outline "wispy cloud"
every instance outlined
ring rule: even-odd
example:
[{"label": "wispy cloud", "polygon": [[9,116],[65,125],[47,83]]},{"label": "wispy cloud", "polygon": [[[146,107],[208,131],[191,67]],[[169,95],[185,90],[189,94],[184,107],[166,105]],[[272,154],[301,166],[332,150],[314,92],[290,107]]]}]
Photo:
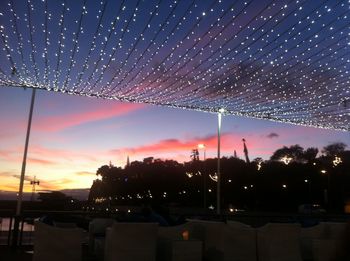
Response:
[{"label": "wispy cloud", "polygon": [[11,177],[15,175],[14,172],[8,171],[1,171],[0,173],[0,177]]},{"label": "wispy cloud", "polygon": [[13,149],[8,149],[6,150],[0,151],[0,158],[5,159],[7,161],[15,161],[19,159],[18,157],[19,155],[17,150]]},{"label": "wispy cloud", "polygon": [[96,176],[96,173],[87,171],[82,171],[74,173],[79,176]]},{"label": "wispy cloud", "polygon": [[269,133],[271,134],[266,135],[266,137],[271,139],[274,138],[278,138],[279,136],[280,135],[274,132]]},{"label": "wispy cloud", "polygon": [[96,159],[92,154],[87,151],[67,150],[52,148],[48,148],[43,146],[37,145],[32,145],[30,149],[30,154],[35,156],[36,159],[40,158],[40,160],[44,160],[44,163],[48,164],[55,163],[55,162],[48,160],[51,159],[60,159],[60,161],[64,160],[68,160],[70,161],[73,159],[85,159],[88,161],[95,161]]},{"label": "wispy cloud", "polygon": [[52,165],[56,164],[56,162],[49,160],[34,158],[28,158],[28,162],[32,164],[48,165]]},{"label": "wispy cloud", "polygon": [[[35,179],[40,181],[39,185],[37,185],[37,190],[42,191],[48,190],[48,191],[52,190],[56,190],[65,188],[68,185],[74,184],[75,180],[68,178],[62,178],[58,179],[50,180],[39,178]],[[33,181],[33,177],[29,176],[25,176],[24,179],[25,181],[29,181],[23,185],[25,185],[24,191],[25,190],[29,191],[27,190],[32,187],[31,186],[28,182]],[[21,175],[11,175],[11,177],[18,179],[20,179]],[[13,186],[14,190],[19,188],[17,186]],[[12,188],[12,184],[10,187]]]},{"label": "wispy cloud", "polygon": [[106,105],[95,108],[92,110],[64,115],[51,116],[47,117],[42,117],[33,122],[33,129],[38,131],[53,132],[61,131],[68,128],[86,123],[110,118],[118,116],[126,115],[137,110],[140,110],[146,106],[141,104],[123,103],[112,103],[107,106]]}]

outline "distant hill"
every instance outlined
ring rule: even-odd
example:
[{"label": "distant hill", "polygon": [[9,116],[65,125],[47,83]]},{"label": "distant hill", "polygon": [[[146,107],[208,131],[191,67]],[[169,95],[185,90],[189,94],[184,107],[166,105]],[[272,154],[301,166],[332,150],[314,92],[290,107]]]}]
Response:
[{"label": "distant hill", "polygon": [[69,196],[70,196],[75,199],[83,201],[87,200],[89,195],[90,189],[88,188],[86,189],[67,189],[61,190],[59,191]]},{"label": "distant hill", "polygon": [[[0,190],[0,200],[16,200],[17,198],[17,192],[8,191],[4,191]],[[23,200],[27,201],[31,200],[32,194],[33,193],[23,193]]]},{"label": "distant hill", "polygon": [[[80,200],[87,200],[88,198],[89,193],[90,189],[63,189],[65,190],[60,190],[60,191],[68,196],[70,196],[75,199]],[[4,191],[0,190],[0,200],[16,200],[17,198],[17,192],[9,191]],[[30,192],[27,192],[23,193],[23,200],[26,201],[30,201],[32,196],[32,193]],[[38,194],[37,195],[36,193],[35,198],[37,198]]]}]

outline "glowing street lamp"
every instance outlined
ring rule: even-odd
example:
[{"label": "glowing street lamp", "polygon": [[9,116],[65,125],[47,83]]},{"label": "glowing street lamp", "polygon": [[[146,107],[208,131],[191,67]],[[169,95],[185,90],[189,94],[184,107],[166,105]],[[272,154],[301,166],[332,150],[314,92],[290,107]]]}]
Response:
[{"label": "glowing street lamp", "polygon": [[221,182],[220,163],[220,145],[221,131],[221,127],[222,115],[225,111],[225,109],[224,108],[220,108],[218,112],[218,139],[217,164],[217,214],[220,215],[221,211],[221,198],[220,200],[221,192],[221,188],[220,186]]},{"label": "glowing street lamp", "polygon": [[323,174],[326,174],[327,172],[327,186],[324,190],[324,199],[325,203],[327,206],[328,208],[329,206],[329,198],[330,182],[330,173],[329,173],[324,169],[323,168],[320,172]]},{"label": "glowing street lamp", "polygon": [[198,149],[203,149],[204,161],[206,160],[206,148],[205,144],[201,144],[203,143],[197,145]]},{"label": "glowing street lamp", "polygon": [[203,206],[205,210],[206,208],[206,170],[205,166],[206,162],[205,164],[206,158],[206,148],[205,144],[202,143],[197,145],[198,149],[203,149],[203,165],[204,163],[203,170]]}]

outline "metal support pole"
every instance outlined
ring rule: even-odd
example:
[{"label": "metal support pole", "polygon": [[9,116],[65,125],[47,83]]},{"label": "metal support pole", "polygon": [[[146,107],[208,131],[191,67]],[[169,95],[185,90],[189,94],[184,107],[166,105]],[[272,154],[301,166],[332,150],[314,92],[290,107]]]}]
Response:
[{"label": "metal support pole", "polygon": [[218,116],[218,139],[217,164],[217,214],[220,215],[221,213],[221,181],[220,164],[220,147],[221,129],[221,125],[222,113],[223,112],[219,111]]},{"label": "metal support pole", "polygon": [[206,178],[207,180],[206,169],[206,149],[204,145],[203,156],[204,154],[203,161],[203,203],[204,211],[206,211],[207,199],[207,182]]},{"label": "metal support pole", "polygon": [[25,175],[26,165],[27,156],[29,141],[31,127],[33,111],[35,99],[36,89],[32,87],[31,106],[30,104],[29,116],[26,135],[25,145],[23,159],[21,173],[19,189],[17,202],[16,213],[13,232],[13,238],[12,244],[14,247],[17,246],[18,242],[19,223],[20,221],[22,202],[23,194],[23,188]]}]

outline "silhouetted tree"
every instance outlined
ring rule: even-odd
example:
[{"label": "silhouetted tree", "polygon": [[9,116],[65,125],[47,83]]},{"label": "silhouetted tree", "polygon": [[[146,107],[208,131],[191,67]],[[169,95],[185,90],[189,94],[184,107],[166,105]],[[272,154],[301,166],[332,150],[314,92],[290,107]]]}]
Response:
[{"label": "silhouetted tree", "polygon": [[301,146],[297,144],[298,145],[293,145],[289,147],[284,146],[283,148],[276,150],[273,154],[270,159],[273,160],[279,160],[283,157],[287,156],[292,158],[293,160],[298,161],[303,160],[304,150]]},{"label": "silhouetted tree", "polygon": [[348,146],[346,144],[341,142],[336,142],[338,143],[333,143],[328,145],[323,148],[322,153],[326,155],[324,156],[330,156],[330,157],[334,156],[339,155],[343,152],[346,150],[344,149]]},{"label": "silhouetted tree", "polygon": [[[324,190],[329,187],[329,200],[334,211],[342,211],[344,202],[350,198],[350,172],[350,151],[343,151],[337,156],[341,157],[342,162],[334,166],[334,157],[324,156],[317,157],[318,152],[317,148],[309,148],[305,150],[298,145],[277,149],[269,161],[264,161],[260,158],[256,158],[253,162],[247,163],[239,158],[225,157],[221,158],[222,206],[226,208],[232,206],[249,210],[296,211],[299,204],[310,203],[324,204]],[[168,204],[174,206],[203,206],[203,171],[205,165],[205,173],[213,175],[217,172],[217,159],[213,158],[206,159],[205,161],[193,160],[182,164],[172,160],[163,160],[150,157],[143,161],[134,161],[123,169],[110,165],[101,166],[97,171],[97,175],[101,176],[101,180],[95,180],[92,185],[89,197],[90,202],[96,201],[100,204],[125,205],[160,204]],[[207,206],[216,205],[216,182],[208,178],[206,184]],[[294,161],[290,164],[286,165],[276,161],[285,156],[293,157]],[[263,161],[260,170],[256,167],[259,161]],[[327,175],[322,175],[321,170],[327,170]],[[194,149],[195,159],[198,153]]]},{"label": "silhouetted tree", "polygon": [[318,148],[316,148],[310,147],[312,148],[307,148],[303,154],[303,158],[308,162],[311,162],[315,160],[317,156],[318,152]]}]

